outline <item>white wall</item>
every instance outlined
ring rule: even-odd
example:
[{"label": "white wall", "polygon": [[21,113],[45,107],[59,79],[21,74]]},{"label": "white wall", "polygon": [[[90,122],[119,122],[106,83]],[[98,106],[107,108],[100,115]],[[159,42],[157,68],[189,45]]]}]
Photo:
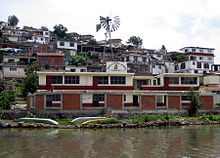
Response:
[{"label": "white wall", "polygon": [[[65,41],[57,41],[57,48],[60,49],[68,49],[77,50],[77,43],[75,42]],[[60,43],[63,42],[64,42],[64,46],[60,46]],[[74,43],[74,46],[72,47],[71,48],[70,43]]]},{"label": "white wall", "polygon": [[[3,76],[6,77],[22,78],[26,77],[24,69],[24,67],[20,68],[22,67],[3,67]],[[10,70],[10,68],[16,68],[16,70]]]}]

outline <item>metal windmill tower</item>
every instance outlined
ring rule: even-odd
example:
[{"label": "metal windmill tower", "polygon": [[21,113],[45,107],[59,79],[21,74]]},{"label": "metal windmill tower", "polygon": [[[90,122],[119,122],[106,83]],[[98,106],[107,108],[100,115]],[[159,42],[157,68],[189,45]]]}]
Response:
[{"label": "metal windmill tower", "polygon": [[[113,53],[111,39],[111,32],[113,32],[117,30],[119,28],[120,24],[120,20],[119,16],[115,16],[114,18],[106,17],[107,18],[100,16],[100,24],[98,24],[97,23],[96,28],[97,33],[102,27],[106,30],[105,37],[106,44],[107,44],[107,40],[111,41],[110,42],[110,44],[112,55],[112,59],[113,57]],[[105,47],[104,49],[104,54],[105,52]]]}]

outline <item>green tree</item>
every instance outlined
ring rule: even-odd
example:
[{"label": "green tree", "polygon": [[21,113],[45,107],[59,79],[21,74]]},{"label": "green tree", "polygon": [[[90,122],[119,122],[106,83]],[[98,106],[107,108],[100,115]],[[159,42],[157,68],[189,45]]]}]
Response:
[{"label": "green tree", "polygon": [[199,99],[199,92],[197,92],[191,87],[188,93],[188,97],[190,101],[190,105],[188,109],[188,112],[189,116],[195,116],[197,114],[198,110],[202,105],[203,104]]},{"label": "green tree", "polygon": [[41,26],[41,30],[46,31],[50,30],[45,26]]},{"label": "green tree", "polygon": [[136,36],[132,36],[128,39],[127,44],[130,44],[137,48],[140,48],[141,47],[143,43],[143,39],[139,38],[141,37]]},{"label": "green tree", "polygon": [[54,28],[54,32],[53,30],[54,34],[56,34],[59,39],[64,39],[62,38],[66,37],[66,32],[68,31],[66,27],[65,27],[61,24],[57,25],[55,25]]},{"label": "green tree", "polygon": [[82,64],[80,65],[85,65],[86,61],[86,58],[82,56],[71,56],[70,59],[70,64],[73,65]]},{"label": "green tree", "polygon": [[25,79],[24,80],[22,87],[22,93],[24,97],[26,97],[28,93],[32,93],[36,92],[36,91],[38,87],[38,76],[36,72],[37,71],[41,70],[40,69],[39,65],[35,64],[30,65],[26,70],[25,68],[25,74],[27,75]]},{"label": "green tree", "polygon": [[66,40],[76,42],[76,39],[69,34],[66,34],[64,38],[62,39]]},{"label": "green tree", "polygon": [[169,56],[171,61],[174,62],[174,61],[179,62],[183,62],[188,60],[188,57],[181,53],[177,52],[170,52]]},{"label": "green tree", "polygon": [[11,26],[16,26],[17,25],[19,21],[17,17],[14,15],[10,16],[8,18],[8,24]]},{"label": "green tree", "polygon": [[1,92],[0,95],[0,109],[8,110],[11,109],[11,103],[15,101],[15,91],[9,90],[5,90]]},{"label": "green tree", "polygon": [[90,45],[97,45],[97,41],[94,39],[90,39],[87,44]]}]

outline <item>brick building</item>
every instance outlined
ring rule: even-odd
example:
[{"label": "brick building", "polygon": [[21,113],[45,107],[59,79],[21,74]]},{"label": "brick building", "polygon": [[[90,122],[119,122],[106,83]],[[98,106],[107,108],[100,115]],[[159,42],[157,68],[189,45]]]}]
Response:
[{"label": "brick building", "polygon": [[[140,111],[165,110],[184,110],[188,108],[189,102],[187,95],[188,90],[192,87],[196,90],[199,90],[199,82],[200,74],[167,74],[161,74],[156,76],[136,75],[133,73],[127,73],[127,66],[125,62],[108,62],[106,68],[107,72],[48,72],[38,72],[39,78],[39,88],[35,94],[29,95],[28,100],[28,109],[39,110],[59,110],[63,111],[98,110],[107,109],[113,111],[119,111],[136,110]],[[204,103],[201,109],[204,110],[213,110],[213,95],[204,95],[200,97]]]}]

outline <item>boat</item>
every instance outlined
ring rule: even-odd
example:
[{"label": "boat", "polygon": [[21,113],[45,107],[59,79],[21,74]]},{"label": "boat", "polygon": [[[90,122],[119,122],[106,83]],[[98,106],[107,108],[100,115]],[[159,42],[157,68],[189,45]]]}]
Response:
[{"label": "boat", "polygon": [[84,122],[81,124],[98,124],[100,120],[104,120],[106,118],[102,119],[90,120]]},{"label": "boat", "polygon": [[79,117],[77,118],[72,120],[71,122],[80,123],[81,123],[91,120],[105,119],[107,118],[105,117]]},{"label": "boat", "polygon": [[56,125],[60,124],[56,121],[51,119],[39,118],[20,118],[13,121],[15,122],[19,122],[34,123],[42,123],[54,125]]}]

